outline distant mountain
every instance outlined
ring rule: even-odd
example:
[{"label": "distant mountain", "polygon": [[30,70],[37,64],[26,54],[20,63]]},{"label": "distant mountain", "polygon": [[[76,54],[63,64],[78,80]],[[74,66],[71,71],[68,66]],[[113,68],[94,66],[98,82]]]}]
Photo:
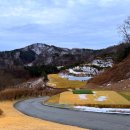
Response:
[{"label": "distant mountain", "polygon": [[10,68],[16,66],[26,66],[43,65],[62,66],[69,65],[77,63],[81,63],[83,62],[87,63],[95,59],[100,57],[103,58],[110,57],[112,58],[114,62],[118,62],[124,59],[124,56],[125,58],[128,52],[129,54],[130,49],[130,45],[128,44],[122,44],[104,49],[99,50],[85,49],[76,49],[78,48],[72,49],[62,48],[51,45],[48,45],[40,43],[35,43],[37,44],[33,44],[24,48],[14,50],[10,51],[0,52],[0,69],[3,68]]},{"label": "distant mountain", "polygon": [[24,48],[18,49],[12,51],[0,52],[0,68],[6,67],[17,66],[25,66],[42,65],[48,65],[59,66],[76,63],[77,62],[83,62],[91,60],[93,57],[95,52],[94,50],[86,49],[72,49],[62,48],[54,46],[46,45],[47,44],[36,43],[38,44],[33,44]]},{"label": "distant mountain", "polygon": [[[37,43],[23,48],[10,51],[6,51],[0,52],[0,88],[8,86],[13,86],[29,79],[32,78],[32,72],[39,75],[39,73],[41,74],[46,73],[46,71],[49,73],[56,69],[55,65],[59,67],[64,66],[64,68],[68,68],[70,66],[80,65],[79,68],[81,71],[85,69],[85,70],[87,74],[88,75],[92,76],[96,74],[97,75],[101,72],[102,72],[101,68],[105,67],[110,66],[110,62],[105,60],[110,59],[112,60],[112,64],[122,63],[123,60],[129,55],[130,51],[130,44],[127,44],[127,43],[114,46],[104,49],[99,50],[85,49],[77,49],[79,48],[72,49],[62,48],[51,45],[48,45],[40,43]],[[115,68],[114,69],[110,69],[110,74],[106,71],[103,73],[104,77],[105,78],[100,79],[100,75],[89,81],[91,82],[89,83],[94,82],[98,84],[109,83],[110,79],[111,79],[110,75],[111,75],[113,76],[112,80],[115,81],[113,73],[114,74],[118,74],[118,70],[117,72]],[[28,72],[24,67],[25,66],[34,66],[30,68]],[[128,75],[127,70],[129,72],[128,68],[125,68],[126,72],[123,71],[123,73]],[[128,64],[128,62],[124,63],[129,67],[127,64]],[[42,66],[42,70],[40,65],[44,65],[46,66]],[[123,75],[119,80],[123,79]],[[101,66],[101,63],[103,63],[103,66]],[[86,66],[82,66],[83,63]],[[76,70],[74,71],[78,71],[80,70]]]}]

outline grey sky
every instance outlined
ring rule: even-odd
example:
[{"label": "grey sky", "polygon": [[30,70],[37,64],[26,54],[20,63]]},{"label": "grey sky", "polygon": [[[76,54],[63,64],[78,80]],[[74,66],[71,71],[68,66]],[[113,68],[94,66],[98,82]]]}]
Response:
[{"label": "grey sky", "polygon": [[90,48],[97,49],[107,47],[111,45],[118,44],[122,38],[119,34],[117,29],[119,25],[121,25],[130,13],[130,0],[0,0],[0,50],[9,50],[25,46],[34,43],[44,43],[51,44],[62,47],[75,48],[79,47],[80,48]]}]

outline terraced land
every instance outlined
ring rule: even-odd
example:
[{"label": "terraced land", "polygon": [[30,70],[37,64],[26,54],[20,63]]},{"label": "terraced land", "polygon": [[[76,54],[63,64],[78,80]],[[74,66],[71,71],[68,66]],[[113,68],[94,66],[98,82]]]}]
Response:
[{"label": "terraced land", "polygon": [[86,85],[86,81],[81,82],[83,81],[72,81],[65,78],[61,78],[58,74],[51,74],[48,76],[49,80],[48,85],[55,88],[80,88]]},{"label": "terraced land", "polygon": [[130,108],[130,101],[129,101],[125,98],[116,92],[114,91],[94,91],[94,94],[73,94],[73,92],[67,91],[68,92],[64,92],[60,94],[50,98],[47,103],[54,104],[62,104],[73,105],[78,106],[78,105],[82,106],[86,106],[87,104],[87,106],[102,107],[109,107],[126,108]]}]

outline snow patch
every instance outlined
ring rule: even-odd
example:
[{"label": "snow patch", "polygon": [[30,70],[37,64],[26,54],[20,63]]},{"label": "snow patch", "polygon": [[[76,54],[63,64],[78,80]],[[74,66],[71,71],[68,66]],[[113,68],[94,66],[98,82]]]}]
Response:
[{"label": "snow patch", "polygon": [[105,96],[101,96],[96,99],[94,100],[97,101],[103,101],[107,100],[107,97]]},{"label": "snow patch", "polygon": [[106,85],[108,86],[112,85],[110,84],[110,83]]},{"label": "snow patch", "polygon": [[77,74],[81,74],[83,72],[77,72],[72,69],[69,69],[69,73]]},{"label": "snow patch", "polygon": [[42,51],[41,50],[40,48],[33,48],[35,49],[31,49],[38,55],[40,55]]},{"label": "snow patch", "polygon": [[30,67],[33,66],[33,63],[28,63],[30,64],[25,65]]},{"label": "snow patch", "polygon": [[111,113],[124,114],[130,114],[130,109],[126,109],[114,108],[97,108],[93,107],[81,106],[75,106],[74,108],[77,110],[89,112],[93,112],[106,113]]},{"label": "snow patch", "polygon": [[91,77],[86,76],[84,77],[78,77],[66,74],[61,73],[58,75],[62,78],[65,78],[69,80],[76,81],[74,80],[81,81],[86,81],[90,79]]},{"label": "snow patch", "polygon": [[88,98],[86,96],[88,95],[84,94],[80,94],[79,97],[81,100],[86,100]]},{"label": "snow patch", "polygon": [[111,59],[104,59],[106,60],[102,59],[96,59],[92,61],[92,65],[95,65],[101,67],[112,67],[113,65],[113,60]]}]

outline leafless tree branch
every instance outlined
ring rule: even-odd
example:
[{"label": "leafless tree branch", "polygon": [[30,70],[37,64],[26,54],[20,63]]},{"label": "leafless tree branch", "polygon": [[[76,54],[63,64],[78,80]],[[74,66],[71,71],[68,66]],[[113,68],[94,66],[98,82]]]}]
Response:
[{"label": "leafless tree branch", "polygon": [[127,19],[127,20],[124,21],[124,24],[119,27],[120,31],[123,35],[126,42],[130,43],[130,15]]}]

